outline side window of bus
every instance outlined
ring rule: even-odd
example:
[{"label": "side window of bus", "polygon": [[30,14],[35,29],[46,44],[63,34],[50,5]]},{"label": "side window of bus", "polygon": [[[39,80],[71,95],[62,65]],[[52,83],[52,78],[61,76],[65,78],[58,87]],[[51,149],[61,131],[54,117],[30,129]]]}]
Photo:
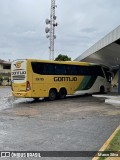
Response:
[{"label": "side window of bus", "polygon": [[44,71],[45,69],[45,74],[48,75],[54,75],[55,74],[54,71],[55,65],[50,63],[47,64],[46,62],[45,66]]},{"label": "side window of bus", "polygon": [[76,67],[78,68],[78,74],[80,75],[93,76],[100,76],[104,77],[103,71],[102,70],[100,66],[80,66]]},{"label": "side window of bus", "polygon": [[105,77],[101,66],[98,66],[99,70],[98,68],[98,72],[99,76]]},{"label": "side window of bus", "polygon": [[34,73],[38,74],[47,75],[54,75],[54,64],[47,63],[35,62],[30,63],[32,64],[32,68]]},{"label": "side window of bus", "polygon": [[55,64],[55,74],[58,75],[66,75],[66,70],[65,65],[61,64]]},{"label": "side window of bus", "polygon": [[86,66],[79,66],[77,67],[78,73],[78,75],[89,75],[89,68]]},{"label": "side window of bus", "polygon": [[66,65],[66,71],[67,73],[65,74],[70,75],[77,75],[78,74],[77,70],[77,66],[73,65]]},{"label": "side window of bus", "polygon": [[111,82],[111,74],[108,68],[105,68],[103,67],[107,81],[110,82]]},{"label": "side window of bus", "polygon": [[39,74],[43,74],[44,68],[44,63],[34,62],[31,63],[33,72]]},{"label": "side window of bus", "polygon": [[92,75],[104,77],[104,74],[102,69],[101,66],[92,66]]}]

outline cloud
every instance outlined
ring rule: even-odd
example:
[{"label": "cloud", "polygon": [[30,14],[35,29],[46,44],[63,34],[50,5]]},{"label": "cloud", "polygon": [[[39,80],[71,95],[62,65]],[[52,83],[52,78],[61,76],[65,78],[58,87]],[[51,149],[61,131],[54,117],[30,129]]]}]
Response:
[{"label": "cloud", "polygon": [[[109,2],[104,0],[74,0],[57,0],[56,2],[57,6],[56,11],[58,26],[55,31],[57,38],[55,41],[55,57],[59,54],[67,54],[73,59],[80,55],[84,51],[86,50],[92,45],[120,24],[120,19],[115,17],[118,17],[120,8],[120,0],[109,0]],[[45,23],[45,19],[50,17],[50,0],[1,0],[0,3],[0,59],[5,59],[5,60],[9,59],[28,58],[32,58],[49,59],[49,42],[46,37],[45,30],[46,25]]]}]

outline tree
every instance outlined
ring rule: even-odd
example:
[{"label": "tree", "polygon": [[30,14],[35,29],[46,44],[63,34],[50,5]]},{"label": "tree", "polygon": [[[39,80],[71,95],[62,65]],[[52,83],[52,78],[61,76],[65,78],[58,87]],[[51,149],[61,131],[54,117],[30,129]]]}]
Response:
[{"label": "tree", "polygon": [[59,54],[55,59],[55,61],[71,61],[71,58],[66,55]]},{"label": "tree", "polygon": [[0,85],[2,85],[3,79],[2,75],[0,73]]}]

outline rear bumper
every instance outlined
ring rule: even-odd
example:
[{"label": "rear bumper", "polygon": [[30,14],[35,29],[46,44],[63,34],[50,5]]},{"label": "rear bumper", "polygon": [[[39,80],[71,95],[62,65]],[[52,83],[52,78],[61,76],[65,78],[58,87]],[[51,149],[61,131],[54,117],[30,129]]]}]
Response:
[{"label": "rear bumper", "polygon": [[18,92],[12,91],[12,95],[19,98],[27,98],[31,97],[31,93],[29,92]]}]

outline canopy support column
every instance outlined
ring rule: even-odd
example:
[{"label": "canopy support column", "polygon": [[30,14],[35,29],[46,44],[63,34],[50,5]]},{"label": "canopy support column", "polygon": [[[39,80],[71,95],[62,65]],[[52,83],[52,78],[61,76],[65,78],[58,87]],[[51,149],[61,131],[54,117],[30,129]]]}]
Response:
[{"label": "canopy support column", "polygon": [[119,66],[119,71],[118,84],[118,95],[120,95],[120,64]]}]

